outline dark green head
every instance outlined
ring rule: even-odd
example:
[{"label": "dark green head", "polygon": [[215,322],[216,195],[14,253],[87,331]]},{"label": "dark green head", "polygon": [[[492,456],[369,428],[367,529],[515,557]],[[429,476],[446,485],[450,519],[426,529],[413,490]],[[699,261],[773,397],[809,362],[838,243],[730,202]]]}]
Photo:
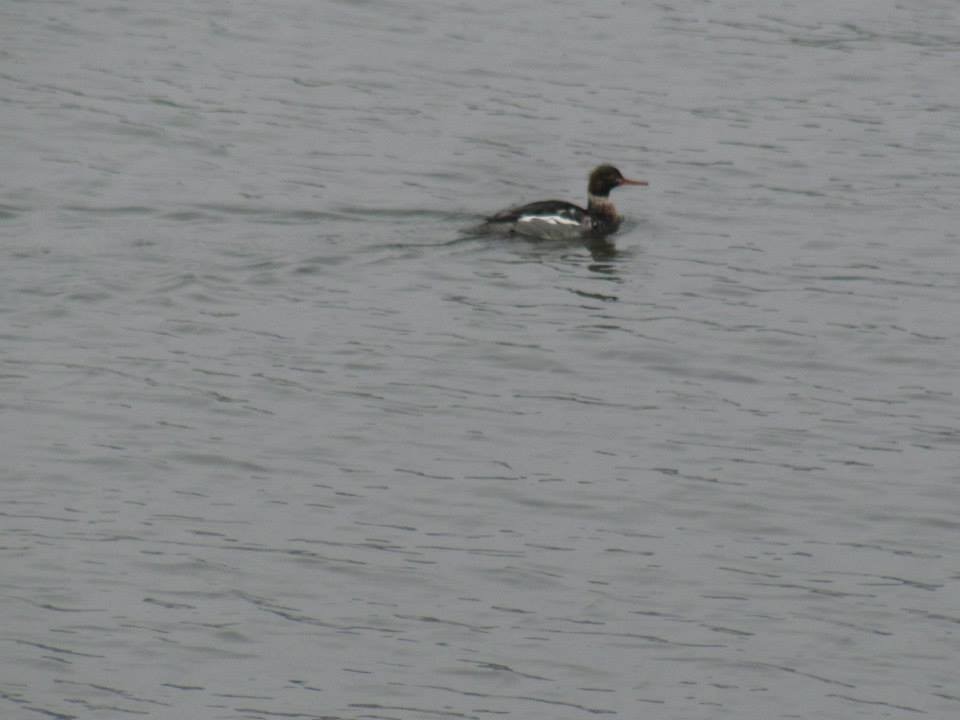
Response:
[{"label": "dark green head", "polygon": [[609,164],[605,164],[597,167],[591,172],[588,187],[588,191],[591,196],[600,197],[607,197],[611,190],[622,185],[633,185],[644,186],[648,185],[648,181],[632,180],[624,177],[620,171],[615,167]]}]

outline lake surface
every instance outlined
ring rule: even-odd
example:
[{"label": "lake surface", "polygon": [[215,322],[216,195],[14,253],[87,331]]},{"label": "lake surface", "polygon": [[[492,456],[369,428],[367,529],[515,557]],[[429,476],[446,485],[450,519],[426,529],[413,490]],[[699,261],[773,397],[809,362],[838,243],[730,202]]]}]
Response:
[{"label": "lake surface", "polygon": [[[654,3],[368,1],[34,2],[0,7],[0,136],[5,147],[0,202],[0,389],[4,465],[0,481],[0,717],[18,719],[576,719],[956,718],[960,712],[960,516],[960,225],[960,8],[952,2],[683,0]],[[466,231],[484,216],[516,202],[555,197],[583,201],[588,170],[604,161],[652,185],[613,194],[627,220],[611,248],[478,237]]]}]

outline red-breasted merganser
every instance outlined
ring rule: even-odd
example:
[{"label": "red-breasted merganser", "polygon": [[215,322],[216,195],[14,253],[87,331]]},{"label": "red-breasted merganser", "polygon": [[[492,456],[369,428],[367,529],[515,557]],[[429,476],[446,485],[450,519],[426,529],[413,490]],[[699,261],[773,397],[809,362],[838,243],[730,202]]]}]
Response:
[{"label": "red-breasted merganser", "polygon": [[483,227],[489,230],[496,230],[542,239],[564,239],[576,237],[602,238],[616,231],[623,220],[609,198],[610,191],[617,187],[625,185],[648,186],[648,181],[627,179],[615,166],[605,164],[597,167],[590,174],[588,186],[588,201],[587,209],[566,201],[547,200],[527,204],[502,211],[487,219]]}]

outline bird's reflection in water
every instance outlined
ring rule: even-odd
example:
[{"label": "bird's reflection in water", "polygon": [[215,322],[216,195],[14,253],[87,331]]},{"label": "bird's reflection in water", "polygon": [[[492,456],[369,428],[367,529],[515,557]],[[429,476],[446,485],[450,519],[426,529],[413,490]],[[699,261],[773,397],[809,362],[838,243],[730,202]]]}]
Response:
[{"label": "bird's reflection in water", "polygon": [[[515,251],[513,262],[533,262],[553,264],[572,270],[579,268],[588,270],[592,279],[591,284],[597,280],[618,284],[622,283],[621,270],[633,252],[630,248],[625,251],[618,250],[614,241],[605,236],[580,238],[575,244],[527,238],[518,239],[512,238],[510,245]],[[619,296],[603,292],[598,292],[596,287],[586,290],[575,288],[569,288],[571,292],[584,297],[610,302],[619,301]],[[464,231],[462,235],[449,244],[459,243],[489,237],[489,233],[480,233],[472,231]],[[584,249],[589,253],[589,261],[585,262]],[[587,279],[581,275],[580,280]]]},{"label": "bird's reflection in water", "polygon": [[617,255],[617,250],[615,244],[611,241],[605,238],[594,238],[586,240],[585,246],[595,261],[600,262],[608,262],[614,260]]},{"label": "bird's reflection in water", "polygon": [[[572,292],[582,297],[605,302],[615,302],[619,300],[619,296],[605,291],[605,287],[597,285],[597,281],[618,285],[622,282],[616,248],[613,242],[603,239],[587,239],[582,246],[589,252],[592,262],[585,263],[582,253],[565,257],[568,262],[587,269],[591,274],[592,280],[589,280],[586,287],[572,287],[568,289]],[[581,281],[587,280],[587,276],[580,276]],[[612,285],[606,285],[606,288],[613,289]]]},{"label": "bird's reflection in water", "polygon": [[602,276],[606,279],[615,282],[620,282],[620,262],[623,258],[623,254],[617,250],[616,245],[611,241],[604,239],[594,239],[586,242],[585,246],[590,254],[593,261],[586,266],[590,272]]}]

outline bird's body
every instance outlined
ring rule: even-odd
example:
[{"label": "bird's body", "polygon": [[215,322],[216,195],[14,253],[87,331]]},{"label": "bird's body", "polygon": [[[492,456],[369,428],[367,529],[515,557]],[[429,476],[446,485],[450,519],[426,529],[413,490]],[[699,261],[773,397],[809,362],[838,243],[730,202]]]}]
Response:
[{"label": "bird's body", "polygon": [[540,239],[602,238],[616,231],[623,220],[608,197],[611,190],[622,185],[648,185],[646,181],[631,180],[624,177],[619,170],[610,165],[601,165],[592,171],[588,186],[588,203],[586,208],[562,200],[545,200],[510,208],[488,218],[483,228]]}]

